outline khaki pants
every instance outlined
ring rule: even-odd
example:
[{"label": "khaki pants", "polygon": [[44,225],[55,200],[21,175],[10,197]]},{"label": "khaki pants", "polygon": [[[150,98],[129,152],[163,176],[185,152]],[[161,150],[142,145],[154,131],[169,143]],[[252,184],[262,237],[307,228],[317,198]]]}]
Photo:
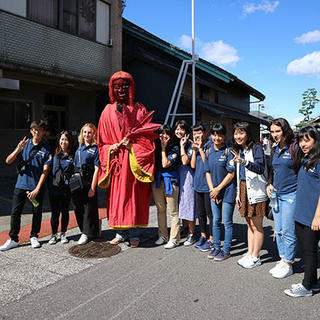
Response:
[{"label": "khaki pants", "polygon": [[177,243],[179,243],[180,239],[180,227],[178,205],[179,187],[174,185],[173,186],[173,190],[172,195],[165,194],[165,186],[163,181],[161,181],[161,187],[156,189],[155,182],[152,183],[152,190],[155,203],[157,208],[158,224],[158,234],[167,240],[168,239],[167,216],[166,212],[168,207],[170,214],[171,218],[171,222],[170,241]]}]

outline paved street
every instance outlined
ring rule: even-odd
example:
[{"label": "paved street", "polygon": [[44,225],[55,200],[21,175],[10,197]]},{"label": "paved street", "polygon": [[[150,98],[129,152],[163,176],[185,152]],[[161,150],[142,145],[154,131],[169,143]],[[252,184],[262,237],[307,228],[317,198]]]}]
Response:
[{"label": "paved street", "polygon": [[[142,246],[134,250],[122,244],[122,252],[110,258],[100,259],[78,259],[69,255],[67,249],[74,244],[78,237],[78,228],[70,230],[71,242],[67,245],[58,244],[51,246],[46,243],[49,237],[43,238],[42,249],[32,249],[28,243],[8,252],[0,252],[0,319],[188,319],[318,319],[320,310],[320,294],[307,298],[292,299],[284,295],[283,290],[293,283],[301,282],[302,277],[301,261],[295,264],[295,274],[287,279],[279,280],[272,278],[268,272],[273,265],[275,245],[272,241],[272,229],[269,223],[265,224],[266,241],[262,253],[263,265],[250,271],[237,266],[236,261],[245,250],[245,227],[241,218],[235,213],[235,230],[233,244],[232,257],[224,262],[215,262],[207,259],[207,253],[202,253],[192,247],[181,246],[171,250],[152,246],[156,236],[156,219],[155,206],[150,207],[150,226],[142,230],[143,240]],[[107,221],[103,220],[103,239],[110,240],[113,236],[113,231],[107,231]]]}]

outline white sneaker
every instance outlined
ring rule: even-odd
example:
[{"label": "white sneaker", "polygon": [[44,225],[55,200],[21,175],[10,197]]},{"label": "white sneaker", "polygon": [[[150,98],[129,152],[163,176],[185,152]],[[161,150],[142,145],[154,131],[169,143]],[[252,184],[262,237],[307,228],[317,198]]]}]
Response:
[{"label": "white sneaker", "polygon": [[245,261],[250,258],[251,255],[247,252],[238,260],[237,261],[237,265],[238,263],[241,267]]},{"label": "white sneaker", "polygon": [[80,245],[85,244],[88,242],[88,236],[84,234],[82,234],[77,243],[78,244]]},{"label": "white sneaker", "polygon": [[65,234],[66,233],[61,233],[60,238],[62,244],[67,244],[69,241]]},{"label": "white sneaker", "polygon": [[280,261],[277,261],[275,266],[271,269],[269,271],[270,274],[272,274],[281,266],[283,261],[282,260],[278,260]]},{"label": "white sneaker", "polygon": [[5,251],[18,247],[18,242],[15,241],[11,239],[10,239],[6,241],[0,248],[1,251]]},{"label": "white sneaker", "polygon": [[293,274],[293,270],[292,266],[290,266],[284,262],[280,264],[278,265],[280,265],[272,274],[272,276],[276,278],[281,279],[285,278]]},{"label": "white sneaker", "polygon": [[57,234],[53,234],[48,243],[51,245],[53,245],[57,243]]},{"label": "white sneaker", "polygon": [[261,265],[261,262],[260,257],[257,258],[251,255],[250,256],[246,261],[245,259],[245,261],[242,265],[243,268],[250,269]]},{"label": "white sneaker", "polygon": [[37,237],[32,237],[30,238],[31,246],[34,248],[40,248],[41,246],[40,242],[39,242]]},{"label": "white sneaker", "polygon": [[157,246],[165,244],[167,241],[164,237],[160,236],[159,236],[158,240],[155,241],[155,245],[159,245]]},{"label": "white sneaker", "polygon": [[174,248],[178,246],[178,244],[172,241],[170,241],[165,245],[164,246],[165,249],[170,249]]}]

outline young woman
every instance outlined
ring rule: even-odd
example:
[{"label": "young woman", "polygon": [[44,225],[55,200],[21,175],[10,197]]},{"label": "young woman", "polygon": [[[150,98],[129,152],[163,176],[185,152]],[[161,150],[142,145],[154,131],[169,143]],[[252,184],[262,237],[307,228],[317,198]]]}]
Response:
[{"label": "young woman", "polygon": [[78,172],[82,171],[84,188],[73,193],[72,197],[74,205],[77,222],[81,232],[82,232],[80,239],[78,240],[78,244],[84,244],[91,240],[99,237],[99,223],[96,188],[97,184],[99,165],[100,165],[99,158],[99,154],[97,144],[97,130],[93,123],[87,123],[82,127],[78,138],[79,146],[75,153],[74,162],[75,171]]},{"label": "young woman", "polygon": [[295,257],[296,243],[295,226],[294,219],[296,200],[297,176],[294,170],[294,155],[297,151],[298,145],[293,143],[294,134],[288,122],[282,118],[272,120],[270,127],[271,140],[276,143],[272,158],[272,169],[269,176],[269,183],[267,187],[267,192],[270,199],[272,187],[276,193],[279,208],[273,209],[273,214],[277,245],[278,250],[281,260],[277,262],[275,266],[269,271],[274,278],[284,278],[293,274],[293,270],[292,266]]},{"label": "young woman", "polygon": [[[169,242],[164,246],[167,250],[173,248],[179,245],[180,237],[180,229],[178,205],[179,187],[179,175],[178,171],[179,153],[179,146],[174,144],[172,138],[172,129],[167,125],[163,125],[160,129],[160,143],[156,142],[156,167],[155,180],[152,184],[152,190],[155,203],[157,208],[158,222],[158,233],[159,237],[155,244],[160,245]],[[167,215],[167,208],[169,209],[171,217],[171,224],[170,239],[168,240]]]},{"label": "young woman", "polygon": [[265,216],[268,197],[266,192],[267,180],[267,171],[265,157],[263,149],[260,143],[256,143],[253,139],[248,122],[239,122],[234,125],[234,143],[232,152],[234,156],[233,160],[236,165],[237,186],[236,203],[239,209],[241,216],[246,218],[247,228],[248,252],[236,262],[244,268],[253,268],[262,264],[259,255],[264,240],[263,223],[263,217]]},{"label": "young woman", "polygon": [[192,154],[192,149],[191,144],[188,140],[191,132],[190,128],[186,121],[182,120],[176,121],[175,130],[175,137],[179,140],[180,144],[180,148],[181,164],[179,168],[180,191],[179,196],[179,217],[183,222],[183,226],[188,226],[188,235],[186,240],[184,243],[185,246],[189,246],[195,243],[196,241],[194,234],[195,228],[196,211],[195,210],[195,198],[193,186],[194,171],[189,165]]},{"label": "young woman", "polygon": [[301,247],[304,261],[304,278],[302,283],[292,285],[291,289],[288,289],[284,291],[288,296],[295,297],[312,296],[313,292],[320,292],[320,278],[317,282],[318,244],[320,239],[320,133],[312,126],[306,126],[301,129],[298,136],[299,146],[295,168],[298,173],[296,198],[295,219],[295,228],[299,245]]},{"label": "young woman", "polygon": [[[234,166],[230,164],[232,156],[225,144],[226,133],[226,129],[224,125],[220,123],[214,123],[210,130],[212,142],[209,152],[206,158],[206,177],[210,192],[212,213],[213,215],[213,247],[208,257],[208,258],[220,261],[225,260],[229,258],[233,232],[233,214],[235,203],[235,191],[234,170]],[[223,213],[223,221],[225,232],[223,248],[221,250],[221,233],[222,211]]]},{"label": "young woman", "polygon": [[71,195],[70,190],[67,183],[73,171],[73,136],[67,131],[62,131],[58,138],[58,145],[55,151],[53,159],[52,166],[48,182],[49,198],[52,212],[51,217],[51,221],[52,235],[49,244],[56,244],[57,240],[57,234],[59,223],[59,217],[61,211],[61,230],[60,239],[62,244],[69,243],[66,234],[69,221],[69,207]]},{"label": "young woman", "polygon": [[[213,246],[212,223],[211,201],[210,200],[209,188],[206,179],[205,161],[206,153],[209,149],[211,144],[211,139],[209,143],[206,138],[206,128],[202,123],[198,123],[192,127],[193,142],[192,147],[192,155],[190,163],[192,169],[195,169],[194,180],[194,187],[198,217],[199,221],[200,231],[201,235],[198,241],[196,242],[195,247],[203,251],[209,251]],[[209,220],[209,234],[207,237],[207,217]]]}]

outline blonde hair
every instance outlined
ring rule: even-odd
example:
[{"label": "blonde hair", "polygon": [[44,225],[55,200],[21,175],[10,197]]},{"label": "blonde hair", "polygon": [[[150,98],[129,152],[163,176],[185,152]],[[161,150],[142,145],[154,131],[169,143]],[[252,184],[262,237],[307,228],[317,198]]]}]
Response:
[{"label": "blonde hair", "polygon": [[81,129],[80,133],[78,137],[78,140],[80,145],[84,143],[83,132],[85,127],[88,127],[92,129],[93,131],[93,135],[91,144],[93,145],[97,145],[97,129],[95,125],[91,123],[86,123]]}]

